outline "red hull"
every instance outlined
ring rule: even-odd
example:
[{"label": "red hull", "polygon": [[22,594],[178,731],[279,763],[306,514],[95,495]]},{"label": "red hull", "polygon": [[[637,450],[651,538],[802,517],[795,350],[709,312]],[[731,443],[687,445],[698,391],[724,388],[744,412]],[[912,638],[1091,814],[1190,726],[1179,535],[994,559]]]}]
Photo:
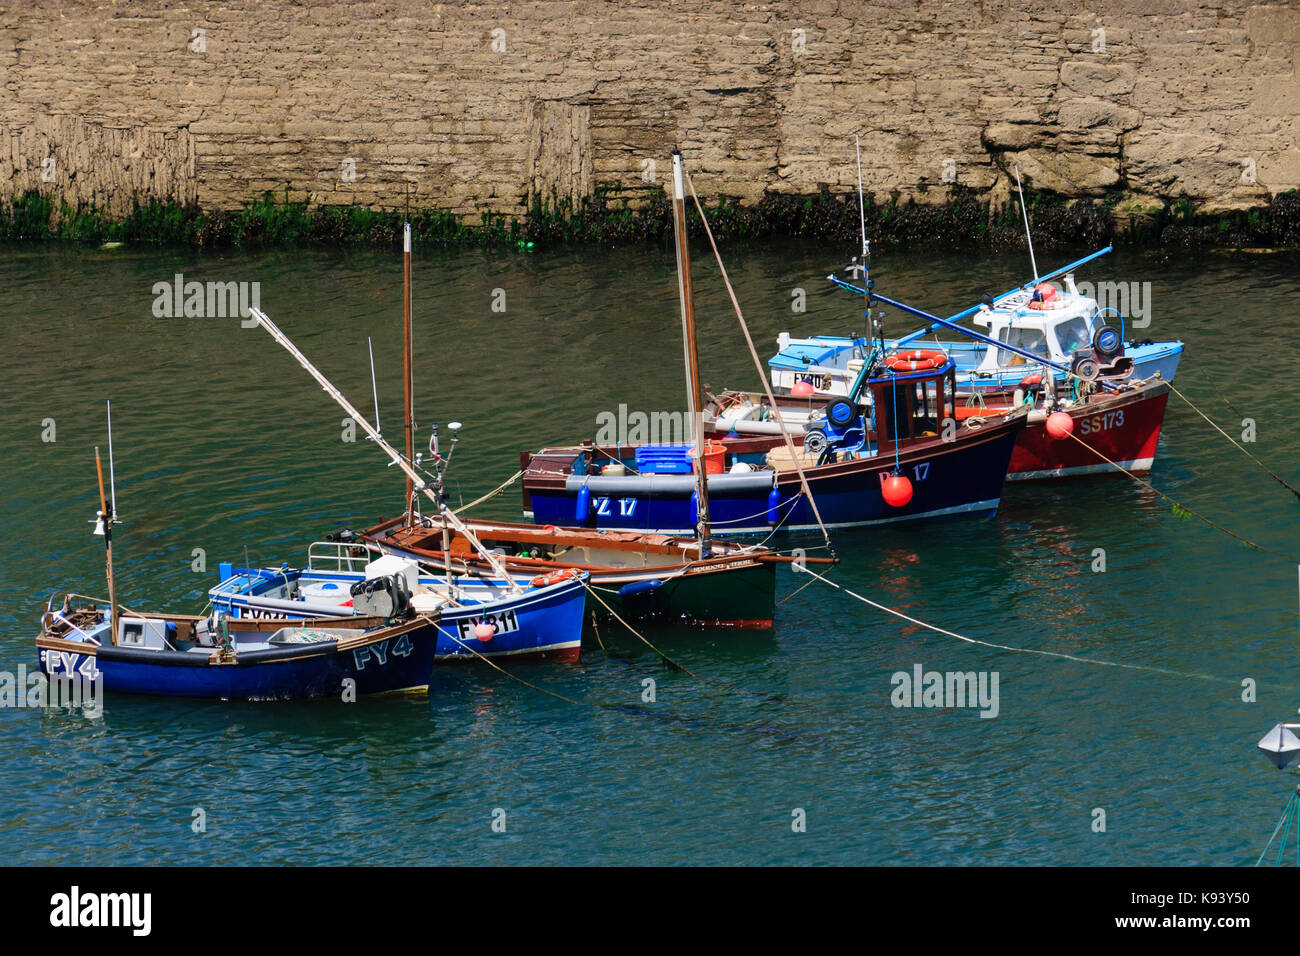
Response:
[{"label": "red hull", "polygon": [[1068,411],[1074,422],[1073,436],[1081,441],[1067,437],[1055,440],[1047,433],[1044,421],[1032,421],[1021,433],[1014,448],[1008,471],[1008,480],[1025,480],[1113,472],[1114,467],[1094,453],[1091,448],[1132,473],[1145,473],[1151,471],[1169,392],[1167,385],[1160,383],[1149,388],[1113,396],[1097,396],[1095,400]]}]

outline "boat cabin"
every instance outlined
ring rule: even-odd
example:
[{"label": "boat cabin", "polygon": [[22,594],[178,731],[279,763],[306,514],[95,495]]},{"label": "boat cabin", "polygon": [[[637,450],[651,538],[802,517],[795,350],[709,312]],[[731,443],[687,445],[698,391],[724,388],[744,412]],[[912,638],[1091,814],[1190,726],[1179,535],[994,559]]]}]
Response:
[{"label": "boat cabin", "polygon": [[938,435],[945,418],[955,418],[956,400],[956,364],[946,356],[940,366],[926,370],[898,372],[868,379],[867,386],[870,396],[871,432],[879,443]]},{"label": "boat cabin", "polygon": [[[1066,365],[1077,350],[1091,348],[1094,334],[1104,322],[1096,300],[1078,292],[1071,273],[1065,277],[1063,291],[1048,283],[1042,283],[1031,289],[1020,289],[1001,297],[990,306],[985,306],[972,318],[975,324],[984,327],[986,335],[1000,342],[1032,352]],[[999,369],[1033,364],[1029,359],[1009,350],[980,346],[985,353],[977,365],[979,371],[993,372]]]}]

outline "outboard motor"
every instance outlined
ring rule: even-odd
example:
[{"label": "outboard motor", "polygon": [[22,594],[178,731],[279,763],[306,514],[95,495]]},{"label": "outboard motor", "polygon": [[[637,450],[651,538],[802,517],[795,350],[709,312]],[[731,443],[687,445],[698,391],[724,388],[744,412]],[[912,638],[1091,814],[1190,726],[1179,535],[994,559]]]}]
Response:
[{"label": "outboard motor", "polygon": [[411,608],[411,593],[405,577],[401,574],[392,575],[368,579],[352,585],[350,590],[354,610],[364,616],[374,616],[390,620],[406,617]]}]

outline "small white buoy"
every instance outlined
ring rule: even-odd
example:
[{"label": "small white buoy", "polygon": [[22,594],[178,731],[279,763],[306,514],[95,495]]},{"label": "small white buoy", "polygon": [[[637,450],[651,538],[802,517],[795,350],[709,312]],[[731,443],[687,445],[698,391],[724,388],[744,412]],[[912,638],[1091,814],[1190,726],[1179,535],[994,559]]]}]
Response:
[{"label": "small white buoy", "polygon": [[1300,755],[1300,740],[1289,728],[1297,725],[1290,725],[1279,723],[1259,741],[1257,747],[1278,769],[1283,769]]}]

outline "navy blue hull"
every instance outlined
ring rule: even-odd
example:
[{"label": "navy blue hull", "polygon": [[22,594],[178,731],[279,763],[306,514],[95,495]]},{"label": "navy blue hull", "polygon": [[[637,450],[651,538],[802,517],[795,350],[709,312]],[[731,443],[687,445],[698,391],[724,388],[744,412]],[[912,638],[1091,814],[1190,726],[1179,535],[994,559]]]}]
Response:
[{"label": "navy blue hull", "polygon": [[[823,521],[829,527],[861,526],[960,515],[995,515],[1019,429],[1024,425],[1022,419],[949,444],[930,443],[926,448],[910,450],[900,458],[901,471],[912,482],[913,498],[901,509],[884,502],[881,481],[896,469],[892,454],[804,469]],[[555,480],[528,487],[534,521],[539,524],[694,535],[697,508],[692,496],[680,493],[660,495],[651,493],[623,496],[592,493],[585,523],[575,520],[580,510],[577,491]],[[710,486],[710,523],[720,535],[770,533],[775,524],[788,531],[814,529],[818,524],[794,470],[779,472],[773,502],[770,489],[715,493]]]},{"label": "navy blue hull", "polygon": [[343,697],[346,679],[354,681],[356,695],[370,694],[428,687],[439,630],[432,624],[424,624],[408,631],[340,651],[334,641],[275,650],[240,653],[237,663],[216,665],[208,663],[208,655],[184,651],[152,651],[102,646],[90,654],[48,649],[39,650],[40,669],[51,678],[68,675],[91,681],[102,676],[105,691],[166,696],[253,700]]}]

